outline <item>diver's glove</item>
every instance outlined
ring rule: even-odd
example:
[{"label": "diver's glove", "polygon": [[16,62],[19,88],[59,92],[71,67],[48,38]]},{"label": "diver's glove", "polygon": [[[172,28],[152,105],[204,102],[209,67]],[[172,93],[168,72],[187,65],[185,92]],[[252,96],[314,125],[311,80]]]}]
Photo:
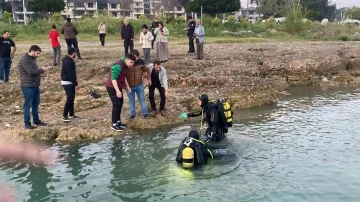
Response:
[{"label": "diver's glove", "polygon": [[184,112],[180,114],[180,119],[184,119],[188,117],[187,113]]}]

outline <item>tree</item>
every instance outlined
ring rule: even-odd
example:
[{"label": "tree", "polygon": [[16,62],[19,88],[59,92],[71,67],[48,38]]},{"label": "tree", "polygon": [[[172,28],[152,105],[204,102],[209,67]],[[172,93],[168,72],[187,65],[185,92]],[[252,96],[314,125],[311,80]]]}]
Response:
[{"label": "tree", "polygon": [[360,7],[353,6],[352,8],[346,10],[345,13],[345,18],[354,19],[360,20]]},{"label": "tree", "polygon": [[64,0],[29,0],[28,3],[28,7],[35,12],[44,13],[48,13],[59,12],[63,11],[66,5],[65,4]]},{"label": "tree", "polygon": [[311,17],[312,20],[316,20],[320,21],[325,18],[329,19],[329,21],[334,21],[334,20],[336,16],[336,5],[334,4],[330,4],[329,0],[301,0],[300,3],[306,8],[313,11]]},{"label": "tree", "polygon": [[193,0],[188,3],[186,7],[191,12],[198,12],[198,14],[201,10],[201,5],[203,8],[203,12],[210,15],[214,16],[217,14],[221,13],[232,12],[238,10],[240,7],[240,1],[238,0],[221,0],[223,1],[217,0]]}]

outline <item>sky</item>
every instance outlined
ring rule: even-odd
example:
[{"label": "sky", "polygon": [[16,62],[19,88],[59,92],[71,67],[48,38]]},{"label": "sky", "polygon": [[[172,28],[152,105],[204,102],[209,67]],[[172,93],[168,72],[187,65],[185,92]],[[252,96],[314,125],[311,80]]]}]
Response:
[{"label": "sky", "polygon": [[[350,5],[355,6],[360,6],[360,0],[330,0],[334,3],[336,3],[337,7],[337,8],[346,7],[350,7]],[[247,6],[247,0],[241,0],[241,4],[243,8],[246,8]],[[250,0],[249,1],[250,3]]]}]

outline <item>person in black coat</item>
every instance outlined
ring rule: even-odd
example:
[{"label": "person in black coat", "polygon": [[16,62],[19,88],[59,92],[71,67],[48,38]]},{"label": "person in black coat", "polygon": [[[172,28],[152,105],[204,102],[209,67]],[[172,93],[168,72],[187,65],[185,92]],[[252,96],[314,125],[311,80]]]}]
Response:
[{"label": "person in black coat", "polygon": [[228,128],[227,119],[224,112],[225,112],[223,105],[219,103],[216,103],[210,102],[208,96],[205,94],[203,94],[199,96],[197,105],[198,104],[201,108],[201,110],[197,112],[189,113],[184,112],[180,114],[180,119],[184,119],[188,117],[196,117],[201,116],[201,127],[203,127],[203,122],[206,122],[208,125],[205,134],[207,137],[207,141],[219,141],[225,137],[225,133],[229,132],[228,131]]},{"label": "person in black coat", "polygon": [[132,25],[130,24],[128,19],[124,19],[124,23],[122,27],[121,28],[121,37],[124,43],[124,50],[125,56],[128,55],[129,51],[129,47],[130,49],[130,54],[133,50],[134,46],[133,38],[134,40],[134,29]]},{"label": "person in black coat", "polygon": [[188,19],[188,25],[187,29],[188,31],[187,35],[189,40],[189,49],[188,53],[195,53],[194,40],[194,32],[196,25],[196,24],[193,20],[191,16],[189,16]]},{"label": "person in black coat", "polygon": [[151,32],[154,38],[153,39],[151,43],[152,47],[153,50],[154,48],[154,43],[156,39],[156,34],[154,32],[155,29],[158,28],[158,23],[159,25],[158,19],[159,18],[155,17],[151,25]]},{"label": "person in black coat", "polygon": [[78,118],[74,113],[75,90],[75,87],[78,86],[76,71],[76,65],[74,59],[76,56],[76,49],[71,47],[68,50],[68,55],[65,56],[62,61],[61,76],[61,84],[63,87],[65,91],[66,95],[66,101],[63,112],[63,122],[67,122],[74,118]]}]

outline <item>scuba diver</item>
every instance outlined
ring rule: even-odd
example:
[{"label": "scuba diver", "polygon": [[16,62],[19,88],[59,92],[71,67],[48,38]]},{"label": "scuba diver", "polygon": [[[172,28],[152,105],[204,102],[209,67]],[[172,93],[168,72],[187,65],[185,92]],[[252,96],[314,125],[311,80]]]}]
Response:
[{"label": "scuba diver", "polygon": [[220,159],[224,160],[228,159],[232,162],[237,159],[237,155],[231,150],[227,148],[218,148],[210,145],[200,140],[200,133],[196,130],[191,130],[188,137],[187,137],[179,144],[176,160],[177,162],[182,164],[183,168],[191,168],[197,165],[203,165],[207,164],[207,160],[217,158],[215,159]]},{"label": "scuba diver", "polygon": [[182,163],[183,168],[191,168],[195,165],[203,165],[207,163],[207,159],[210,158],[214,158],[213,154],[209,146],[200,140],[200,135],[198,131],[196,130],[191,130],[189,133],[189,137],[186,137],[180,144],[178,148],[178,153],[176,159],[177,163]]},{"label": "scuba diver", "polygon": [[227,98],[221,98],[215,101],[209,101],[207,94],[203,94],[199,96],[197,103],[202,109],[198,112],[194,113],[188,113],[184,112],[180,114],[180,119],[184,119],[188,117],[196,117],[201,115],[201,122],[200,131],[203,126],[203,122],[206,122],[208,125],[205,134],[207,138],[206,142],[211,141],[209,140],[215,141],[219,141],[225,137],[225,135],[228,131],[228,127],[232,127],[232,116],[233,112],[231,110],[230,103],[226,102]]}]

